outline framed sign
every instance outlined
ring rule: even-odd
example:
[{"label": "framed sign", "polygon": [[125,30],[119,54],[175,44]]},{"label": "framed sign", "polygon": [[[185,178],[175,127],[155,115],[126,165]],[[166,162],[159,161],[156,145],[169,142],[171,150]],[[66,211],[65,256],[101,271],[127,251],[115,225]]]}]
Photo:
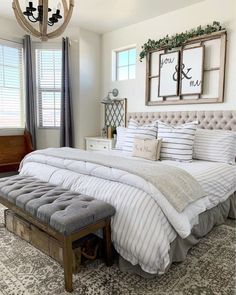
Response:
[{"label": "framed sign", "polygon": [[179,68],[179,55],[180,55],[179,51],[173,51],[175,52],[164,53],[159,55],[159,77],[158,92],[158,96],[161,97],[177,96],[178,94],[178,90]]},{"label": "framed sign", "polygon": [[[216,103],[222,103],[224,100],[225,74],[226,56],[227,32],[223,29],[222,31],[200,36],[188,40],[179,50],[178,82],[171,81],[171,75],[167,70],[167,62],[172,60],[168,60],[168,57],[174,57],[175,53],[164,46],[156,50],[148,52],[146,59],[146,78],[145,101],[147,106],[166,105]],[[174,67],[171,62],[168,66],[173,72]],[[163,65],[160,70],[159,65]],[[172,94],[178,93],[176,96]],[[167,59],[163,59],[165,56]]]},{"label": "framed sign", "polygon": [[182,54],[180,69],[180,75],[181,79],[180,84],[180,93],[181,95],[185,95],[202,94],[203,90],[203,76],[204,54],[204,46],[205,45],[191,48],[183,49]]}]

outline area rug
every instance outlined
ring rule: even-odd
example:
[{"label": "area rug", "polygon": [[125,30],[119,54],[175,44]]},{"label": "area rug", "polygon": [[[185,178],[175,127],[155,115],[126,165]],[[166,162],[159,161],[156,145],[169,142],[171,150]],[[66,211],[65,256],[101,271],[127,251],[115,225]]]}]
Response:
[{"label": "area rug", "polygon": [[[222,295],[227,295],[234,294],[235,276],[235,231],[234,222],[228,221],[226,225],[215,227],[213,231],[189,252],[187,259],[182,263],[174,264],[166,274],[154,279],[144,279],[136,275],[121,273],[116,263],[111,268],[107,268],[102,261],[97,261],[83,268],[80,273],[74,276],[74,292],[71,294],[86,295],[133,295],[137,294],[144,295],[149,295],[153,294],[162,295],[213,295],[217,294]],[[60,295],[69,294],[64,291],[63,270],[60,265],[24,241],[10,233],[4,228],[3,219],[3,207],[0,207],[0,294],[3,295]]]}]

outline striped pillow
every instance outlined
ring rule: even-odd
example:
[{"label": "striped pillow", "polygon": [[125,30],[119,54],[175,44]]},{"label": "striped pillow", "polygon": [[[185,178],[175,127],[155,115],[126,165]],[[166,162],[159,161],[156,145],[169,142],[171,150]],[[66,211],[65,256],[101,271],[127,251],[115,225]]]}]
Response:
[{"label": "striped pillow", "polygon": [[220,162],[231,164],[235,164],[236,150],[236,133],[231,131],[217,130],[196,129],[197,130],[194,142],[194,149],[193,158],[201,160]]},{"label": "striped pillow", "polygon": [[161,159],[175,160],[180,161],[188,162],[192,161],[193,151],[194,139],[197,127],[198,122],[192,122],[177,126],[172,126],[164,123],[158,120],[158,138],[162,139],[161,155]]},{"label": "striped pillow", "polygon": [[116,149],[123,150],[124,143],[126,135],[127,128],[119,126],[119,127],[116,128],[117,136],[116,145]]},{"label": "striped pillow", "polygon": [[133,151],[134,139],[134,138],[147,139],[157,139],[158,123],[156,122],[146,125],[140,125],[139,123],[132,119],[130,119],[128,127],[126,133],[125,141],[124,142],[123,151],[131,152]]}]

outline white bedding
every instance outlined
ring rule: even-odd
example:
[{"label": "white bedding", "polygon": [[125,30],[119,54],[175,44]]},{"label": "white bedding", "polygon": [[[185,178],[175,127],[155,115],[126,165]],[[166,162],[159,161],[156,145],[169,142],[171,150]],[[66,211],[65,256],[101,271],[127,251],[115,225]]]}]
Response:
[{"label": "white bedding", "polygon": [[[70,151],[64,148],[65,160],[62,159],[39,155],[30,156],[23,162],[23,166],[20,173],[34,176],[42,180],[50,182],[78,192],[86,194],[105,201],[113,205],[116,209],[116,214],[112,221],[112,240],[117,251],[127,260],[134,264],[139,264],[144,271],[151,273],[164,273],[170,261],[168,253],[170,248],[170,244],[175,238],[178,233],[183,239],[190,234],[192,226],[197,223],[199,214],[223,201],[236,190],[236,166],[226,164],[200,161],[195,161],[191,163],[184,163],[168,161],[163,161],[169,164],[178,166],[193,175],[200,183],[207,194],[207,196],[189,205],[183,212],[179,213],[171,206],[161,193],[145,180],[132,174],[119,170],[79,161],[66,160],[66,153]],[[129,155],[116,151],[110,151],[115,155],[117,154],[129,157]],[[139,161],[146,161],[141,159],[136,159]]]}]

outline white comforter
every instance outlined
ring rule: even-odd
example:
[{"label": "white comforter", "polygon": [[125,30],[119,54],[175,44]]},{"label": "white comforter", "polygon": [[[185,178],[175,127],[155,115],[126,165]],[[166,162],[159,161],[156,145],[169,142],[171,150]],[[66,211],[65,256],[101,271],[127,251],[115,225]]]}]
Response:
[{"label": "white comforter", "polygon": [[[192,226],[197,223],[199,214],[223,201],[236,190],[236,167],[228,164],[216,163],[201,161],[197,161],[190,163],[181,163],[169,161],[165,161],[166,163],[178,166],[193,175],[200,183],[208,196],[190,204],[183,212],[178,213],[157,189],[140,177],[123,171],[94,164],[78,161],[66,160],[66,154],[72,151],[65,148],[63,152],[65,159],[55,158],[51,156],[45,156],[34,154],[27,156],[23,163],[20,173],[26,175],[34,176],[42,180],[50,182],[78,192],[86,194],[105,201],[113,205],[116,209],[116,213],[112,221],[112,240],[117,251],[127,260],[134,264],[139,264],[145,272],[163,274],[170,262],[169,255],[170,244],[175,238],[178,233],[183,239],[190,234]],[[118,151],[112,151],[115,157]],[[74,152],[76,156],[76,150]]]}]

